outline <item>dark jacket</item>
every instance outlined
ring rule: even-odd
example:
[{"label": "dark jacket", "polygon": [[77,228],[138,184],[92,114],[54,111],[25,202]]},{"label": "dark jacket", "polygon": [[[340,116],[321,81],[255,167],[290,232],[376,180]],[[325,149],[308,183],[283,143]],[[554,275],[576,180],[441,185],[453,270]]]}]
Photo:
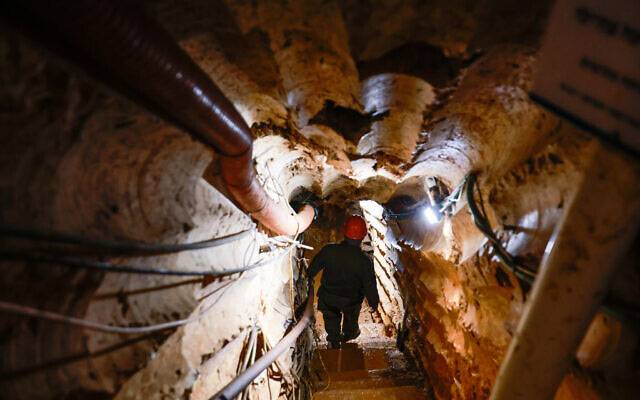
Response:
[{"label": "dark jacket", "polygon": [[379,301],[373,262],[359,247],[359,242],[350,243],[346,240],[338,244],[330,244],[325,246],[314,258],[309,269],[308,274],[311,280],[322,270],[324,269],[319,292],[319,297],[330,297],[337,296],[361,302],[365,296],[370,306],[377,308]]}]

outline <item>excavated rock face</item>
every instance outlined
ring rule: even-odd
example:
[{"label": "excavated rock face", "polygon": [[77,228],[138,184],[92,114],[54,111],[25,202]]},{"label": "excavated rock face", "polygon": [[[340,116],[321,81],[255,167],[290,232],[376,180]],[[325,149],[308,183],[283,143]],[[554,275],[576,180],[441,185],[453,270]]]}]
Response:
[{"label": "excavated rock face", "polygon": [[[487,397],[518,321],[524,301],[524,294],[517,279],[508,268],[499,262],[490,246],[484,244],[474,255],[463,262],[453,262],[434,252],[402,251],[400,256],[407,273],[405,286],[416,300],[415,309],[423,331],[415,339],[424,363],[435,368],[426,368],[438,397],[483,398]],[[507,174],[494,185],[490,191],[488,205],[494,209],[510,252],[524,260],[526,265],[538,267],[548,240],[561,212],[579,181],[576,174],[584,160],[583,151],[589,139],[571,130],[567,135]]]},{"label": "excavated rock face", "polygon": [[[527,290],[499,260],[473,223],[464,199],[439,225],[436,233],[416,230],[409,219],[392,232],[381,205],[402,194],[425,199],[427,178],[436,178],[452,194],[470,172],[478,173],[479,193],[489,219],[510,253],[535,272],[563,208],[577,187],[592,138],[584,136],[533,104],[527,97],[547,1],[515,8],[502,0],[468,4],[443,2],[303,1],[147,1],[146,10],[163,25],[233,103],[254,132],[254,161],[257,174],[272,199],[282,204],[304,191],[314,192],[326,211],[304,235],[305,243],[316,248],[341,239],[339,227],[346,213],[361,213],[370,227],[365,249],[373,256],[382,305],[372,318],[385,327],[381,335],[394,336],[400,323],[409,329],[410,349],[421,361],[436,398],[487,398],[523,307]],[[49,263],[2,261],[1,299],[111,326],[139,327],[187,319],[181,326],[138,335],[114,334],[0,313],[1,398],[208,399],[249,363],[281,339],[305,296],[304,267],[297,259],[314,255],[291,246],[292,238],[273,238],[225,197],[214,152],[176,128],[94,84],[87,77],[11,31],[0,32],[0,220],[3,225],[62,231],[98,238],[161,243],[188,243],[250,229],[252,234],[219,247],[151,257],[103,256],[109,262],[177,270],[223,270],[265,261],[260,268],[222,278],[189,278],[85,271]],[[277,366],[259,376],[247,393],[251,399],[277,399],[305,387],[300,381],[310,341],[307,333],[297,348],[280,357]],[[638,342],[619,321],[597,317],[577,356],[583,368],[609,368],[615,362],[631,365],[619,352],[602,350],[612,336],[621,337],[618,347],[630,354]],[[621,299],[637,299],[637,265],[629,263],[613,290]],[[583,389],[592,395],[581,369],[566,378],[559,395],[569,399]],[[33,244],[2,236],[1,247],[34,250]],[[420,251],[402,244],[411,229]]]}]

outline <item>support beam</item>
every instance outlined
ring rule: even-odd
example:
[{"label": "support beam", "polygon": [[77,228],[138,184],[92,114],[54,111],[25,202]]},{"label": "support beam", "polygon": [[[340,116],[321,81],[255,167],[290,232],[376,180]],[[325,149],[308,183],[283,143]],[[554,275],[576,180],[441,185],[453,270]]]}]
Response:
[{"label": "support beam", "polygon": [[640,222],[640,164],[637,160],[594,141],[591,161],[585,170],[582,179],[582,183],[548,243],[538,277],[535,282],[515,335],[511,342],[493,389],[491,399],[551,399],[569,367],[579,344],[602,299],[605,295],[611,278],[638,233]]}]

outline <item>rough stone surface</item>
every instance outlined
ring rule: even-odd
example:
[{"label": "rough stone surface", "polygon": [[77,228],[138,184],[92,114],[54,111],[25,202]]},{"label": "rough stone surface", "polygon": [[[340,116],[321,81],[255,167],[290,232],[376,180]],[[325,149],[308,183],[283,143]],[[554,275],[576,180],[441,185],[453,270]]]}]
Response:
[{"label": "rough stone surface", "polygon": [[[164,0],[146,3],[147,8],[232,101],[253,130],[255,168],[270,197],[282,204],[306,188],[321,200],[325,213],[303,237],[314,248],[342,238],[338,230],[347,212],[362,212],[369,226],[368,248],[375,262],[381,298],[380,312],[364,312],[361,320],[369,338],[383,337],[391,344],[401,323],[409,330],[408,346],[424,369],[430,391],[438,398],[487,398],[526,301],[526,290],[499,260],[474,225],[464,201],[442,224],[441,241],[419,252],[398,244],[383,218],[381,205],[400,192],[424,197],[426,176],[436,176],[452,191],[469,171],[479,172],[480,191],[491,223],[509,252],[536,271],[552,233],[584,170],[584,150],[594,139],[577,132],[532,103],[527,97],[537,41],[548,1],[515,7],[501,0],[466,3],[446,1],[413,2],[329,1]],[[196,242],[246,229],[256,229],[248,238],[212,249],[147,257],[105,257],[106,261],[179,270],[231,268],[278,256],[258,270],[219,279],[195,279],[96,273],[55,265],[2,261],[1,299],[101,323],[134,327],[188,318],[193,321],[176,329],[140,336],[109,334],[0,313],[0,399],[74,398],[207,399],[235,375],[246,357],[252,329],[259,329],[257,357],[282,338],[302,298],[304,271],[296,261],[303,253],[283,249],[287,239],[269,237],[215,187],[216,155],[180,130],[92,83],[83,75],[12,32],[0,31],[0,223],[64,231],[97,238],[169,243]],[[559,399],[595,398],[599,394],[614,396],[634,364],[629,356],[638,345],[622,321],[596,318],[578,353],[579,364],[566,376],[557,394]],[[260,376],[249,389],[250,399],[292,398],[293,391],[306,388],[299,380],[311,339],[308,331],[296,349],[280,357],[278,366]],[[410,60],[392,60],[395,49],[423,49],[422,44],[435,48],[457,79],[449,81],[429,73],[399,75],[415,67]],[[638,306],[637,245],[612,285],[611,298]],[[360,66],[379,57],[390,67],[360,81]],[[32,244],[1,237],[1,248],[33,250]]]}]

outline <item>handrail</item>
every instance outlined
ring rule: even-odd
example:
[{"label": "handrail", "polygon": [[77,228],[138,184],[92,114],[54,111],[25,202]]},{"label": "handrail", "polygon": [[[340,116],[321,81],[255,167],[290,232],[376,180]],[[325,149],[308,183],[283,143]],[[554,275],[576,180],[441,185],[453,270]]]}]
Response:
[{"label": "handrail", "polygon": [[309,324],[313,314],[313,308],[314,292],[313,287],[311,284],[308,298],[302,318],[296,324],[292,330],[287,334],[268,352],[243,372],[237,376],[222,389],[208,400],[232,400],[237,396],[248,386],[283,353],[292,346],[300,335]]}]

